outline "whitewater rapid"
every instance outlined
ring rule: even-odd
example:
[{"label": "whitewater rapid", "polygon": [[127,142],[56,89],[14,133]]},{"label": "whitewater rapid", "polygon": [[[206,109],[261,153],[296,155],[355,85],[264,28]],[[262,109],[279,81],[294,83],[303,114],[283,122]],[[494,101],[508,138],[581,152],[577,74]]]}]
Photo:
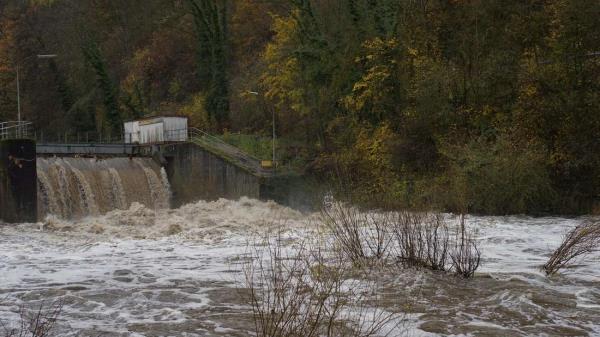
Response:
[{"label": "whitewater rapid", "polygon": [[[172,210],[154,209],[135,202],[127,209],[114,210],[104,215],[84,218],[72,222],[52,217],[41,223],[0,226],[0,318],[4,323],[16,320],[19,306],[33,307],[60,299],[64,305],[59,322],[59,336],[223,336],[250,336],[253,327],[248,307],[237,289],[241,279],[240,264],[252,238],[284,228],[286,238],[292,241],[318,235],[316,214],[305,214],[274,203],[243,198],[235,201],[221,199],[211,202],[202,201]],[[411,319],[411,336],[455,335],[522,336],[600,335],[600,255],[590,255],[586,261],[553,278],[547,278],[540,270],[548,255],[560,242],[562,235],[583,219],[511,217],[468,217],[469,225],[476,229],[482,252],[482,265],[475,279],[467,281],[442,274],[424,271],[400,270],[392,274],[376,275],[389,301],[386,310],[398,309],[397,299],[411,298],[411,307],[402,307]]]}]

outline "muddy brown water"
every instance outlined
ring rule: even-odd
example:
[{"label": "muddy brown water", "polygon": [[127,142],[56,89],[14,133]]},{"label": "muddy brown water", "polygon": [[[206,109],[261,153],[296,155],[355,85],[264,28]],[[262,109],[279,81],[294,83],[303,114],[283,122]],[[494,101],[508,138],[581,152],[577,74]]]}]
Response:
[{"label": "muddy brown water", "polygon": [[[243,199],[238,201],[199,202],[176,210],[153,210],[136,203],[126,210],[115,210],[105,215],[70,221],[51,218],[44,223],[0,227],[0,321],[10,325],[17,321],[19,307],[33,308],[59,300],[64,304],[57,328],[57,336],[252,336],[253,325],[250,309],[240,288],[239,257],[246,252],[248,240],[271,228],[264,225],[264,218],[285,220],[287,238],[292,242],[316,233],[307,226],[311,217],[273,203]],[[443,273],[400,268],[385,272],[373,271],[369,276],[378,282],[381,309],[405,314],[410,336],[600,336],[600,255],[592,254],[583,262],[554,277],[547,278],[539,269],[565,232],[583,219],[508,217],[468,217],[469,225],[476,229],[482,253],[482,265],[474,279],[465,280]]]}]

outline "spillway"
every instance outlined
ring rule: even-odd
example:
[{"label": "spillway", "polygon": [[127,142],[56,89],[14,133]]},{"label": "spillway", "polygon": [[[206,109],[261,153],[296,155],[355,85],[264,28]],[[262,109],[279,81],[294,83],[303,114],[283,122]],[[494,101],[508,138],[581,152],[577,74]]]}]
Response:
[{"label": "spillway", "polygon": [[52,215],[66,219],[77,219],[82,217],[99,215],[117,209],[127,209],[134,202],[142,204],[149,208],[160,209],[169,207],[171,195],[169,184],[164,169],[150,158],[70,158],[38,158],[37,162],[38,190],[38,217],[43,218],[48,215]]}]

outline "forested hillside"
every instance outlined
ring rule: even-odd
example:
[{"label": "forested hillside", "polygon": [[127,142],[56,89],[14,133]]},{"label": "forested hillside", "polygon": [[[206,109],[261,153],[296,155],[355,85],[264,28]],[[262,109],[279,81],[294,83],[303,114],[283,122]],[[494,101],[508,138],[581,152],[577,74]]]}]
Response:
[{"label": "forested hillside", "polygon": [[[416,207],[431,205],[448,210],[499,214],[514,213],[587,213],[597,210],[600,200],[600,0],[246,0],[0,0],[0,120],[16,119],[16,67],[20,69],[23,118],[34,122],[39,133],[87,132],[119,133],[121,121],[151,114],[185,114],[194,126],[217,133],[232,132],[269,137],[273,111],[281,144],[281,158],[316,176],[335,174],[365,202],[383,202],[391,206]],[[56,54],[56,58],[40,59],[37,54]]]}]

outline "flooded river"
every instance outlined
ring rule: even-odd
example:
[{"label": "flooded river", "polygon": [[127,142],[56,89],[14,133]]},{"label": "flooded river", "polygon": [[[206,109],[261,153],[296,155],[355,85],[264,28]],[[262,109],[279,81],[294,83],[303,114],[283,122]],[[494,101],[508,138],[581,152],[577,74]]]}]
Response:
[{"label": "flooded river", "polygon": [[[50,218],[43,223],[0,226],[0,319],[5,325],[17,321],[19,307],[33,308],[59,300],[64,304],[59,320],[57,336],[247,336],[252,334],[253,326],[249,308],[238,289],[241,278],[239,257],[246,252],[249,239],[273,229],[273,223],[285,224],[285,235],[293,240],[315,234],[313,217],[276,204],[242,198],[238,201],[197,202],[175,210],[153,210],[135,202],[128,210],[115,210],[101,216],[89,217],[71,222]],[[446,274],[424,271],[404,270],[376,275],[386,301],[382,304],[385,310],[406,312],[410,336],[464,335],[473,336],[600,336],[600,254],[589,256],[584,263],[575,266],[552,278],[546,277],[539,269],[566,231],[579,223],[581,219],[512,217],[468,217],[469,226],[476,229],[482,253],[482,264],[473,280],[463,280]],[[407,299],[411,306],[400,305]]]}]

